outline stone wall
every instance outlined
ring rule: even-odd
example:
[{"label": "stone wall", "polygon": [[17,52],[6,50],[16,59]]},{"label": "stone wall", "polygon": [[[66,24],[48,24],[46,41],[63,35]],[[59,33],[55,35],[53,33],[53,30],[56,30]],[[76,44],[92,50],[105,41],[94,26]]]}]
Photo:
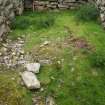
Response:
[{"label": "stone wall", "polygon": [[43,1],[37,0],[33,3],[35,4],[34,7],[35,10],[40,10],[55,9],[73,9],[77,8],[82,5],[88,2],[93,3],[95,3],[98,8],[100,12],[100,16],[102,23],[102,24],[104,27],[105,29],[105,0],[55,0]]},{"label": "stone wall", "polygon": [[100,16],[102,23],[102,24],[104,27],[105,29],[105,0],[95,0],[95,2],[100,12]]},{"label": "stone wall", "polygon": [[15,14],[20,15],[21,15],[23,10],[22,1],[18,0],[0,0],[0,41],[4,39],[7,33],[9,32],[10,28],[9,27],[11,19],[13,19],[15,15]]},{"label": "stone wall", "polygon": [[34,9],[37,10],[41,10],[54,9],[72,9],[77,8],[81,5],[89,1],[87,0],[55,0],[43,1],[38,0],[34,1]]}]

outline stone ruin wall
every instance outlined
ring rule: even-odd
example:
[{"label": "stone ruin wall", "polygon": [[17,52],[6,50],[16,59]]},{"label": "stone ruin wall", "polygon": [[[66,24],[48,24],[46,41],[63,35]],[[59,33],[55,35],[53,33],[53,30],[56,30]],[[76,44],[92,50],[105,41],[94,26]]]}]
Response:
[{"label": "stone ruin wall", "polygon": [[105,0],[53,0],[45,1],[35,0],[35,7],[34,5],[35,9],[34,7],[35,10],[40,10],[38,11],[42,10],[57,9],[63,10],[64,9],[75,9],[88,2],[93,3],[95,3],[100,12],[100,16],[103,27],[105,28]]},{"label": "stone ruin wall", "polygon": [[100,16],[102,23],[102,24],[105,29],[105,0],[94,0],[100,12]]},{"label": "stone ruin wall", "polygon": [[6,34],[10,31],[9,25],[10,25],[11,18],[12,20],[16,14],[19,15],[21,15],[23,10],[22,1],[18,0],[0,0],[0,41],[4,40],[2,39],[5,38]]},{"label": "stone ruin wall", "polygon": [[[87,2],[89,1],[87,0],[51,0],[47,1],[35,0],[34,3],[34,9],[37,10],[43,10],[56,9],[62,9],[60,10],[65,9],[74,9],[80,6],[81,5],[86,3]],[[26,6],[27,9],[29,7],[27,6],[32,7],[27,4],[26,3],[27,8]],[[25,0],[27,1],[29,0]]]}]

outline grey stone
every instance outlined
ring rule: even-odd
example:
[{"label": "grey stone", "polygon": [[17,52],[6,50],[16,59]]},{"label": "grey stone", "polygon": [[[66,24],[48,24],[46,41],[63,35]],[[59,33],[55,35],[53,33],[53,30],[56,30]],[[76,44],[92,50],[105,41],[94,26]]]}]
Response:
[{"label": "grey stone", "polygon": [[49,96],[47,97],[46,98],[46,104],[44,105],[56,105],[53,97]]},{"label": "grey stone", "polygon": [[39,89],[40,87],[40,82],[37,78],[36,75],[31,72],[26,71],[22,73],[21,76],[23,81],[25,85],[28,89]]},{"label": "grey stone", "polygon": [[39,60],[40,64],[43,65],[48,64],[52,64],[52,61],[51,60],[43,59],[44,60]]},{"label": "grey stone", "polygon": [[29,64],[25,64],[25,66],[27,70],[28,71],[36,73],[39,73],[40,67],[40,63],[27,63]]}]

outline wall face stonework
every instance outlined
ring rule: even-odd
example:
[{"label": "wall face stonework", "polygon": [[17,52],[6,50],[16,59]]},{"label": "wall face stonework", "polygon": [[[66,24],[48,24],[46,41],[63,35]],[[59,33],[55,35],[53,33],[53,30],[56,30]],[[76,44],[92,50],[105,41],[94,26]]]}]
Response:
[{"label": "wall face stonework", "polygon": [[23,11],[22,2],[21,2],[17,0],[0,0],[0,41],[2,41],[5,37],[8,32],[9,32],[10,28],[9,27],[11,19],[13,19],[15,15],[15,14],[20,15],[21,15],[22,11]]},{"label": "wall face stonework", "polygon": [[23,0],[10,0],[12,1],[14,6],[14,10],[16,14],[17,15],[21,15],[23,12],[24,7],[23,2]]},{"label": "wall face stonework", "polygon": [[105,0],[95,0],[95,2],[100,12],[100,16],[102,23],[102,24],[104,27],[105,29]]},{"label": "wall face stonework", "polygon": [[[51,0],[47,1],[35,0],[34,3],[33,9],[36,10],[41,10],[54,9],[73,9],[77,8],[81,5],[86,3],[87,2],[89,1],[87,0]],[[25,0],[27,1],[29,0]]]}]

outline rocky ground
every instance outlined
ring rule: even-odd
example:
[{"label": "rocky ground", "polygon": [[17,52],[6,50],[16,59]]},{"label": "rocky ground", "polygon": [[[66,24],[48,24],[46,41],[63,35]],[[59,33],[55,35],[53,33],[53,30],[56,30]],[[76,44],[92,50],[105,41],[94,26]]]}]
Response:
[{"label": "rocky ground", "polygon": [[27,62],[26,57],[24,53],[23,47],[24,45],[24,40],[20,38],[17,38],[19,39],[13,42],[12,41],[7,39],[6,42],[5,42],[1,44],[0,55],[0,63],[1,65],[5,65],[9,67],[7,68],[11,67],[15,67],[19,65],[23,64]]},{"label": "rocky ground", "polygon": [[[37,79],[37,77],[33,74],[36,73],[39,73],[40,64],[38,63],[30,63],[32,62],[32,58],[30,54],[29,53],[25,53],[23,46],[24,48],[24,40],[22,38],[18,38],[16,41],[12,42],[12,41],[7,39],[6,42],[2,43],[0,51],[0,65],[3,66],[7,66],[7,68],[16,68],[20,66],[22,66],[25,70],[26,68],[27,72],[26,71],[20,75],[22,75],[22,78],[28,88],[32,89],[36,88],[40,88],[40,83]],[[33,81],[34,81],[35,84],[33,84]],[[33,73],[31,72],[35,72]],[[31,81],[32,83],[30,83]]]},{"label": "rocky ground", "polygon": [[[0,66],[2,66],[8,68],[14,68],[12,69],[19,68],[21,66],[23,69],[20,73],[22,81],[22,85],[26,87],[30,90],[36,89],[40,89],[40,91],[43,91],[43,87],[42,89],[41,86],[40,81],[37,79],[37,75],[36,74],[40,72],[39,69],[40,71],[41,64],[37,62],[34,62],[34,61],[30,53],[29,52],[25,52],[24,50],[24,46],[25,40],[22,38],[18,38],[17,40],[13,41],[8,39],[3,43],[0,45]],[[55,105],[55,103],[53,97],[49,96],[44,99],[42,97],[38,96],[33,96],[32,100],[34,105],[43,105],[41,104],[45,103],[45,105]],[[43,46],[48,44],[47,40],[46,42],[42,43],[44,44],[40,46],[43,47]]]}]

